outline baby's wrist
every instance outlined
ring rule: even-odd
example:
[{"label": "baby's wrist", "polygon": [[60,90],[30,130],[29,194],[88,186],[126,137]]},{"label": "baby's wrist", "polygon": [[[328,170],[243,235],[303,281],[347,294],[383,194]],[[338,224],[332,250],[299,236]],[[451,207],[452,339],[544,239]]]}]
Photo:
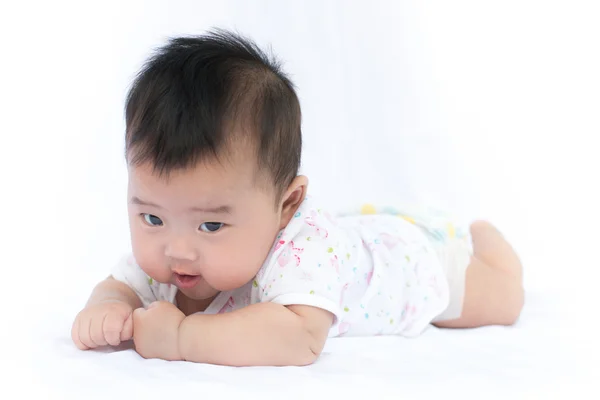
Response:
[{"label": "baby's wrist", "polygon": [[176,346],[179,359],[183,361],[187,361],[186,352],[186,338],[185,327],[188,317],[184,317],[180,322],[177,328],[177,332],[175,337],[176,339]]}]

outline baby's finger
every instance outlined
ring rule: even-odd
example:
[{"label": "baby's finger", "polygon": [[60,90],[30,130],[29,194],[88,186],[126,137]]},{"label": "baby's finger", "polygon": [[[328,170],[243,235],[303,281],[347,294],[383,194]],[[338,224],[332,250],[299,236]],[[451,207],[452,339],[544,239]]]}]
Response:
[{"label": "baby's finger", "polygon": [[88,317],[80,318],[79,327],[79,338],[83,345],[89,348],[93,348],[97,347],[91,339],[90,336],[90,331],[91,319]]},{"label": "baby's finger", "polygon": [[104,321],[103,326],[104,337],[107,343],[113,346],[117,346],[121,340],[120,338],[124,323],[123,319],[123,315],[116,313],[108,313]]},{"label": "baby's finger", "polygon": [[140,321],[145,313],[146,313],[146,309],[142,308],[138,308],[134,310],[132,314],[132,320],[134,324],[134,325]]},{"label": "baby's finger", "polygon": [[103,325],[106,318],[107,314],[97,316],[91,320],[90,331],[90,337],[93,342],[96,346],[103,346],[107,344],[104,336]]},{"label": "baby's finger", "polygon": [[120,340],[123,341],[127,341],[131,339],[132,339],[133,333],[133,315],[134,314],[130,313],[124,323],[121,331]]},{"label": "baby's finger", "polygon": [[72,326],[71,336],[73,341],[77,348],[81,350],[86,350],[90,348],[81,342],[79,335],[80,331],[79,327],[80,327],[81,318],[78,316],[74,322]]}]

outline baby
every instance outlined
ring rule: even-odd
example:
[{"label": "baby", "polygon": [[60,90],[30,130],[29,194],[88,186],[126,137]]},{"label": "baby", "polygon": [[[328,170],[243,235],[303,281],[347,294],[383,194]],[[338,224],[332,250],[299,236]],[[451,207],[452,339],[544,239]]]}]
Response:
[{"label": "baby", "polygon": [[137,76],[126,99],[125,153],[128,167],[128,209],[132,250],[92,292],[91,297],[72,325],[72,340],[82,350],[108,345],[115,346],[132,338],[137,352],[143,357],[238,366],[265,365],[307,365],[317,360],[328,337],[383,335],[418,336],[430,325],[447,328],[469,328],[487,325],[512,325],[519,317],[524,301],[519,257],[503,237],[489,222],[478,221],[464,227],[437,211],[412,207],[380,208],[370,204],[347,214],[332,216],[307,194],[308,179],[298,174],[301,156],[301,109],[293,85],[277,63],[247,39],[221,30],[197,37],[175,38],[155,53]]}]

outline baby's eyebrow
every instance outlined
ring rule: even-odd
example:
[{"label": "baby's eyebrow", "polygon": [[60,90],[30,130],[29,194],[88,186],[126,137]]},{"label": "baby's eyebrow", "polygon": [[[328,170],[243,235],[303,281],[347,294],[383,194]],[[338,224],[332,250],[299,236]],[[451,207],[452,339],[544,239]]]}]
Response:
[{"label": "baby's eyebrow", "polygon": [[[220,205],[222,206],[208,207],[191,207],[189,211],[210,214],[225,214],[229,215],[232,214],[232,206],[228,205]],[[162,209],[162,207],[156,204],[143,200],[136,196],[133,196],[130,201],[130,203],[138,205],[156,207],[154,208]]]},{"label": "baby's eyebrow", "polygon": [[150,202],[145,201],[141,199],[136,196],[134,196],[130,199],[130,203],[133,204],[145,206],[149,206],[161,209],[163,208],[158,205]]},{"label": "baby's eyebrow", "polygon": [[232,207],[228,205],[220,205],[222,206],[212,207],[193,207],[189,210],[196,212],[214,214],[231,214],[232,212]]}]

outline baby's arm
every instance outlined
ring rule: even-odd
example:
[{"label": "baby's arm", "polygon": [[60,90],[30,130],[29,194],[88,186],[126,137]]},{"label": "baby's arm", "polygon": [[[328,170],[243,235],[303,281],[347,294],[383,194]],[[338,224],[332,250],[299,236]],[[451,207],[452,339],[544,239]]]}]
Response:
[{"label": "baby's arm", "polygon": [[119,301],[128,304],[133,310],[142,306],[142,302],[136,293],[126,284],[116,280],[111,276],[100,282],[94,289],[86,305],[88,307],[101,303]]},{"label": "baby's arm", "polygon": [[229,313],[210,315],[197,314],[186,317],[179,327],[179,350],[182,358],[189,361],[234,366],[272,366],[305,365],[313,363],[322,351],[334,317],[330,312],[314,307],[302,305],[283,306],[275,303],[265,302],[255,304]]}]

